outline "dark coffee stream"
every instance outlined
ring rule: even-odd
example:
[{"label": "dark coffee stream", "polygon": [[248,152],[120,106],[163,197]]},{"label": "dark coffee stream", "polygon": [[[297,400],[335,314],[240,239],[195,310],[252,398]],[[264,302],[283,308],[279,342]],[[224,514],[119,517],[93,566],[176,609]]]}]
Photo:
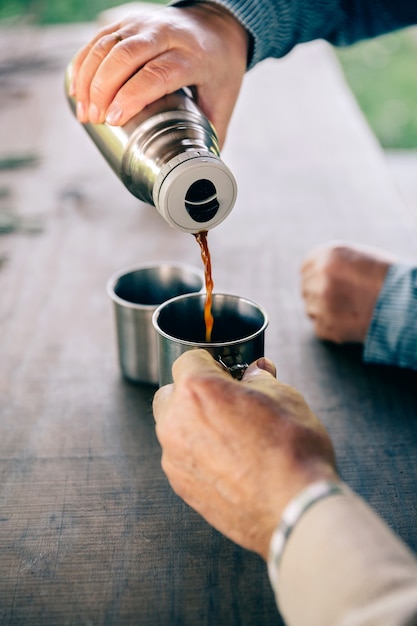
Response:
[{"label": "dark coffee stream", "polygon": [[212,313],[212,294],[214,285],[212,277],[211,259],[207,239],[208,231],[202,231],[194,235],[200,247],[201,255],[204,267],[206,292],[206,298],[204,310],[205,334],[205,338],[206,342],[211,342],[214,321]]}]

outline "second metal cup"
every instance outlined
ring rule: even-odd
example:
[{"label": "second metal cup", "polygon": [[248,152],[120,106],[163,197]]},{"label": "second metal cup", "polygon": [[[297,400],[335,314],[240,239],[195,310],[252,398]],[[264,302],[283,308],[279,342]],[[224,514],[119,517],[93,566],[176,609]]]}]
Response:
[{"label": "second metal cup", "polygon": [[114,304],[119,362],[123,376],[132,382],[158,385],[158,360],[157,337],[152,324],[152,316],[158,305],[178,295],[202,291],[204,286],[204,273],[191,266],[184,264],[154,263],[125,269],[112,275],[107,284],[107,292]]}]

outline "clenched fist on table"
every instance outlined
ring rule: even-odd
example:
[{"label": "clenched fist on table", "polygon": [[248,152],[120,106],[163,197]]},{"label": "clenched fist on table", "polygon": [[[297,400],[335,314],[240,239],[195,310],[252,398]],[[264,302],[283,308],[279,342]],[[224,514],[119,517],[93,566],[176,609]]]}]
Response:
[{"label": "clenched fist on table", "polygon": [[362,343],[365,339],[375,305],[384,282],[388,270],[397,260],[393,255],[373,248],[341,244],[328,244],[313,251],[305,261],[301,269],[302,283],[302,293],[305,303],[306,312],[313,322],[315,332],[319,338],[340,343],[354,342]]}]

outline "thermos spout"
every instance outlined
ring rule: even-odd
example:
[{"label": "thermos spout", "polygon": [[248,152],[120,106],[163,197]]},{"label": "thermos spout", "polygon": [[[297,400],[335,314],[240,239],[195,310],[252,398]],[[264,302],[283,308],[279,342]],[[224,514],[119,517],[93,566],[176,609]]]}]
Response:
[{"label": "thermos spout", "polygon": [[[166,221],[174,228],[191,233],[212,229],[225,219],[235,205],[237,186],[233,174],[221,159],[217,135],[211,124],[185,90],[179,90],[147,106],[123,126],[112,126],[108,124],[84,124],[84,128],[116,174],[131,193],[139,199],[154,206]],[[65,75],[65,89],[71,108],[75,114],[76,102],[69,94],[72,66],[70,62]]]}]

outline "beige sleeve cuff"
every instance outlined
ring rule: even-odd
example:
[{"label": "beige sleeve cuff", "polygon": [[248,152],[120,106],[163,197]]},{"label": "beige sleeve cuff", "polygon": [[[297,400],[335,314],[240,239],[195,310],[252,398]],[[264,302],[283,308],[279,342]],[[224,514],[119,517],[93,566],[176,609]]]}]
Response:
[{"label": "beige sleeve cuff", "polygon": [[[344,493],[331,496],[318,501],[305,512],[288,537],[278,569],[272,579],[280,612],[288,626],[403,626],[417,625],[417,561],[414,555],[371,509],[364,501],[344,486]],[[268,565],[270,571],[275,567],[270,557]]]}]

